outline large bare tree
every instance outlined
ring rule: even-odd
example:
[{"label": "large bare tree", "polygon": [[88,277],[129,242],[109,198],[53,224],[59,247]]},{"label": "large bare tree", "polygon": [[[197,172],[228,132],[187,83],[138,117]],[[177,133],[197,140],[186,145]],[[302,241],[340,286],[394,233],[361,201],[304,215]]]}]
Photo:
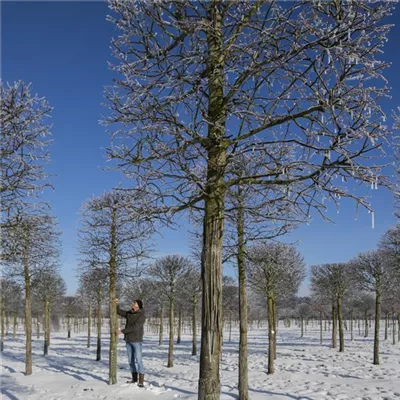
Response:
[{"label": "large bare tree", "polygon": [[[324,207],[327,200],[339,203],[340,197],[349,197],[366,206],[366,200],[347,190],[347,181],[365,182],[375,187],[386,182],[378,165],[367,160],[371,156],[377,156],[388,131],[379,101],[388,91],[382,72],[386,64],[379,59],[389,28],[381,22],[392,11],[389,3],[368,3],[362,0],[348,1],[251,2],[199,1],[112,1],[108,2],[112,11],[110,19],[122,32],[112,41],[116,62],[112,69],[121,75],[107,91],[111,114],[108,123],[114,124],[113,143],[107,153],[131,180],[133,188],[146,197],[144,213],[162,216],[167,222],[173,213],[196,206],[204,210],[203,235],[203,310],[199,390],[199,399],[218,399],[220,394],[219,365],[222,334],[222,249],[224,226],[225,196],[230,187],[250,185],[273,193],[276,187],[294,198],[298,207]],[[235,160],[247,153],[262,160],[262,172],[238,177],[233,172]]]},{"label": "large bare tree", "polygon": [[[139,198],[128,193],[112,191],[91,199],[84,204],[82,214],[79,246],[82,259],[90,260],[95,255],[97,265],[106,267],[108,274],[109,294],[110,334],[109,369],[109,384],[117,384],[117,355],[118,333],[118,321],[114,299],[117,299],[117,280],[130,278],[139,276],[143,268],[142,262],[148,254],[149,246],[149,237],[151,233],[151,225],[134,211],[132,205],[139,201]],[[97,279],[102,278],[98,275]]]}]

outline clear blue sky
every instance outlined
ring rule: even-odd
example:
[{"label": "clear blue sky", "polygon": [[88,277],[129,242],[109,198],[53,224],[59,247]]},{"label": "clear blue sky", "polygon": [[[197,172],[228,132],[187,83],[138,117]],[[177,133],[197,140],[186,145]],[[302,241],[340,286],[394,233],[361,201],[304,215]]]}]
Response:
[{"label": "clear blue sky", "polygon": [[[58,176],[52,179],[56,191],[45,195],[46,200],[51,202],[54,215],[58,217],[63,235],[62,277],[66,280],[69,294],[73,294],[76,288],[75,271],[77,255],[76,247],[79,210],[83,201],[118,184],[121,175],[100,170],[107,165],[103,149],[109,144],[109,138],[104,129],[98,122],[105,110],[101,105],[103,86],[111,83],[113,76],[107,67],[107,61],[111,61],[110,40],[116,33],[113,26],[104,20],[108,11],[105,2],[16,1],[12,2],[1,2],[1,79],[6,82],[20,79],[26,82],[32,82],[34,91],[46,97],[54,109],[52,116],[54,144],[51,149],[52,161],[47,170]],[[333,208],[329,214],[335,221],[335,225],[314,217],[310,224],[294,232],[285,240],[299,241],[298,248],[304,255],[307,265],[348,260],[360,252],[374,248],[382,234],[394,223],[392,197],[386,190],[370,191],[372,204],[375,210],[375,229],[371,229],[371,218],[365,210],[360,210],[358,220],[354,219],[355,205],[348,201],[343,202],[339,214]],[[393,63],[392,68],[385,73],[393,89],[391,102],[385,101],[387,114],[400,103],[400,15],[398,9],[389,22],[398,23],[392,30],[385,51],[384,59]],[[156,240],[158,254],[177,253],[188,254],[188,236],[185,228],[180,232],[169,232]],[[228,275],[235,272],[227,270]]]}]

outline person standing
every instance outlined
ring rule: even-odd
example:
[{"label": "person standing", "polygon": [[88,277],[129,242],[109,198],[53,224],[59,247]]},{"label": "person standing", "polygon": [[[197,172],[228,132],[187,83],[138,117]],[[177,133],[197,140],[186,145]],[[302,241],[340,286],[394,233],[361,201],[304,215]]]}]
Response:
[{"label": "person standing", "polygon": [[140,300],[134,300],[131,305],[131,309],[129,311],[125,311],[120,308],[118,299],[114,299],[114,302],[117,306],[117,314],[126,319],[125,328],[119,331],[124,334],[124,339],[126,344],[128,359],[132,376],[132,383],[138,383],[139,388],[144,386],[144,370],[142,356],[142,345],[144,332],[145,314],[143,308],[143,302]]}]

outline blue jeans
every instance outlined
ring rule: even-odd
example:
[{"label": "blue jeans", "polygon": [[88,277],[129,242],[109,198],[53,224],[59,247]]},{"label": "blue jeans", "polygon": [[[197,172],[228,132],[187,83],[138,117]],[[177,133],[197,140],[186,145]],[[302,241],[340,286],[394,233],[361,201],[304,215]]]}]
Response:
[{"label": "blue jeans", "polygon": [[[144,370],[142,358],[142,342],[126,342],[127,353],[128,355],[128,360],[130,367],[131,372],[142,374],[144,374]],[[137,367],[136,369],[136,365],[137,363]]]}]

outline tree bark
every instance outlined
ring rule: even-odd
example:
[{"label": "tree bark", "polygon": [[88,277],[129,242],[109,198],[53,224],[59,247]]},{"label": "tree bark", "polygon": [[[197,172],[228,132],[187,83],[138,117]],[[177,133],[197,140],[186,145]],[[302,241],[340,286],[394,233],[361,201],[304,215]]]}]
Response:
[{"label": "tree bark", "polygon": [[15,311],[13,314],[13,338],[17,337],[16,336],[17,328],[17,315]]},{"label": "tree bark", "polygon": [[90,348],[91,344],[91,305],[89,301],[88,308],[88,324],[87,341],[87,348]]},{"label": "tree bark", "polygon": [[4,292],[1,296],[1,329],[0,348],[0,352],[2,352],[4,351],[4,347],[5,327],[5,310],[6,304]]},{"label": "tree bark", "polygon": [[193,295],[193,300],[192,319],[192,355],[197,355],[197,304],[198,300],[197,299],[197,294]]},{"label": "tree bark", "polygon": [[240,326],[239,349],[239,375],[238,380],[239,400],[249,400],[248,387],[248,342],[247,338],[248,328],[248,323],[246,281],[245,258],[244,218],[243,209],[242,210],[240,187],[238,191],[239,201],[239,206],[237,226],[238,244],[237,262],[238,266],[239,294],[239,318]]},{"label": "tree bark", "polygon": [[339,352],[344,352],[344,335],[343,324],[342,305],[342,299],[339,295],[338,297],[337,300],[337,312],[338,316],[339,332]]},{"label": "tree bark", "polygon": [[68,339],[71,338],[71,317],[69,316],[67,316],[67,333],[68,331],[67,335]]},{"label": "tree bark", "polygon": [[335,305],[332,305],[332,348],[337,348],[337,311]]},{"label": "tree bark", "polygon": [[46,296],[44,304],[45,321],[44,324],[44,356],[48,356],[48,349],[50,345],[50,305],[49,301],[48,296]]},{"label": "tree bark", "polygon": [[177,340],[177,344],[180,344],[181,342],[181,337],[182,319],[182,312],[181,307],[179,307],[178,316],[178,325]]},{"label": "tree bark", "polygon": [[100,361],[101,359],[101,338],[102,318],[102,292],[101,288],[98,289],[97,298],[97,340],[96,357],[96,361]]},{"label": "tree bark", "polygon": [[37,339],[40,339],[40,319],[38,314],[36,319],[37,335]]},{"label": "tree bark", "polygon": [[159,338],[159,345],[162,345],[163,337],[163,321],[164,317],[163,313],[164,309],[162,304],[161,309],[160,321]]},{"label": "tree bark", "polygon": [[350,325],[351,341],[355,340],[354,339],[353,332],[353,321],[354,323],[353,311],[350,311]]},{"label": "tree bark", "polygon": [[267,299],[268,303],[268,356],[268,374],[272,374],[275,372],[274,369],[274,345],[275,327],[273,313],[273,297],[269,294]]},{"label": "tree bark", "polygon": [[385,312],[385,333],[384,340],[387,340],[388,338],[388,327],[389,323],[388,312]]},{"label": "tree bark", "polygon": [[111,215],[110,238],[110,243],[109,274],[109,303],[110,325],[110,338],[109,361],[109,385],[117,384],[117,355],[118,333],[118,322],[116,308],[114,301],[117,297],[116,292],[117,272],[116,255],[117,254],[116,241],[117,228],[116,223],[116,214],[117,210],[113,206]]},{"label": "tree bark", "polygon": [[208,78],[208,134],[206,147],[207,155],[207,177],[205,203],[202,266],[203,296],[202,307],[202,325],[199,388],[198,393],[198,400],[219,400],[221,391],[219,371],[222,336],[222,246],[224,227],[225,189],[224,180],[226,157],[226,141],[224,141],[226,120],[226,107],[224,103],[224,70],[223,47],[222,18],[220,10],[222,4],[219,0],[210,1],[208,14],[210,22],[210,28],[207,33],[208,51],[208,65],[210,72]]},{"label": "tree bark", "polygon": [[380,364],[379,357],[379,331],[380,327],[381,309],[381,283],[379,279],[377,279],[376,284],[376,293],[375,314],[375,319],[374,340],[374,354],[373,363],[374,365],[378,365]]},{"label": "tree bark", "polygon": [[[29,256],[25,255],[24,260],[24,271],[25,293],[25,324],[26,346],[25,373],[27,375],[32,375],[32,326],[31,303],[31,279],[29,271],[29,262],[28,257]],[[25,251],[27,252],[29,248],[29,240],[27,240]]]},{"label": "tree bark", "polygon": [[365,317],[364,322],[365,326],[364,329],[365,327],[364,337],[367,338],[369,334],[368,329],[368,315],[366,311],[365,313]]},{"label": "tree bark", "polygon": [[174,345],[173,341],[174,335],[174,298],[170,296],[169,319],[169,339],[168,358],[167,368],[173,367],[173,355]]},{"label": "tree bark", "polygon": [[322,325],[323,327],[322,316],[322,311],[319,312],[320,326],[320,344],[324,343],[323,342],[323,330]]}]

